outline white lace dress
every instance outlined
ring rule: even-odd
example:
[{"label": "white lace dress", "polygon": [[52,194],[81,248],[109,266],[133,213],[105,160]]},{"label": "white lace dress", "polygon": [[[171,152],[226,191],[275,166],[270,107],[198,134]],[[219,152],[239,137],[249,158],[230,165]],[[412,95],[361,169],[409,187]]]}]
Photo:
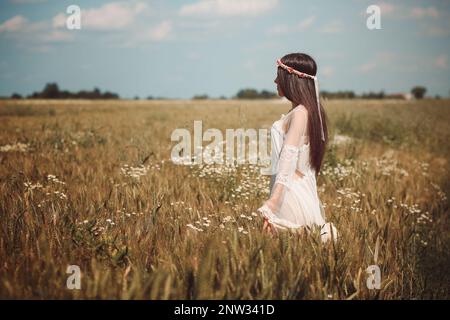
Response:
[{"label": "white lace dress", "polygon": [[282,116],[280,120],[274,122],[271,129],[272,157],[272,176],[270,197],[258,211],[277,229],[290,230],[316,225],[321,227],[321,236],[323,241],[330,240],[332,231],[335,240],[337,236],[337,229],[330,223],[326,223],[325,218],[322,214],[323,210],[317,191],[315,170],[310,165],[309,157],[310,149],[308,138],[305,134],[307,125],[307,111],[304,106],[299,105],[287,114]]}]

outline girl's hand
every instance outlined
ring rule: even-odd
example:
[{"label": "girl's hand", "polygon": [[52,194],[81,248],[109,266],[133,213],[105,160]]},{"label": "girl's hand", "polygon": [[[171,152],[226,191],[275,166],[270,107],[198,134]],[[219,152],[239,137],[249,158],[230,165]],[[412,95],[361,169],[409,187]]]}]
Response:
[{"label": "girl's hand", "polygon": [[275,229],[271,223],[270,223],[266,217],[264,217],[263,220],[264,221],[263,226],[263,231],[269,233],[271,235],[275,235],[276,233]]}]

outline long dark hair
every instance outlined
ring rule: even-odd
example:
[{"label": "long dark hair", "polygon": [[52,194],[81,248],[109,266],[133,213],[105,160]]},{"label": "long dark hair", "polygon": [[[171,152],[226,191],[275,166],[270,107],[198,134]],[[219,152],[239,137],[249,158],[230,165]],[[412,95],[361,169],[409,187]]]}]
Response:
[{"label": "long dark hair", "polygon": [[[327,117],[324,108],[320,102],[320,108],[325,138],[325,142],[321,138],[321,130],[315,90],[314,79],[303,78],[291,73],[278,66],[277,77],[277,83],[284,96],[296,106],[301,105],[305,106],[308,111],[308,129],[310,148],[310,165],[314,168],[317,175],[320,171],[323,160],[328,139]],[[281,58],[282,63],[299,71],[314,76],[317,74],[317,67],[316,63],[312,57],[303,53],[292,53],[286,55]]]}]

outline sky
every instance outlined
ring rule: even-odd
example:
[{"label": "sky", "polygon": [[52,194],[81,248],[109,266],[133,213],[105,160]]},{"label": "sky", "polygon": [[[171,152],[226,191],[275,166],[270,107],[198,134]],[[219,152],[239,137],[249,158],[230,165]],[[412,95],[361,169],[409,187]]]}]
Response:
[{"label": "sky", "polygon": [[[410,0],[386,1],[358,0],[325,1],[281,0],[148,0],[107,1],[93,0],[0,0],[0,96],[8,96],[15,92],[24,95],[40,90],[49,82],[57,82],[61,89],[73,91],[97,88],[118,93],[123,98],[146,97],[188,98],[200,94],[231,97],[243,88],[275,91],[276,59],[288,53],[301,52],[310,54],[318,63],[318,77],[322,91],[352,90],[358,93],[383,90],[387,93],[409,92],[414,85],[426,86],[429,95],[450,96],[450,1],[440,0],[418,1]],[[66,25],[67,9],[71,5],[77,5],[81,10],[81,30],[69,30]],[[381,29],[369,30],[366,23],[369,15],[366,11],[369,5],[377,5],[380,9]]]}]

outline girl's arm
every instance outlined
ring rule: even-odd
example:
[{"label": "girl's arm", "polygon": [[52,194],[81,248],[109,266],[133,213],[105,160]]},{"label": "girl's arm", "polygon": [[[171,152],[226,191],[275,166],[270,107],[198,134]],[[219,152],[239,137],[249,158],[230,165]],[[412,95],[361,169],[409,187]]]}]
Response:
[{"label": "girl's arm", "polygon": [[301,136],[305,134],[307,121],[307,113],[303,108],[298,111],[293,111],[291,117],[288,129],[279,157],[275,182],[269,199],[265,202],[263,206],[258,209],[262,214],[266,218],[270,221],[272,217],[278,213],[281,208],[287,188],[289,188],[296,174],[296,167],[298,159],[301,140]]}]

